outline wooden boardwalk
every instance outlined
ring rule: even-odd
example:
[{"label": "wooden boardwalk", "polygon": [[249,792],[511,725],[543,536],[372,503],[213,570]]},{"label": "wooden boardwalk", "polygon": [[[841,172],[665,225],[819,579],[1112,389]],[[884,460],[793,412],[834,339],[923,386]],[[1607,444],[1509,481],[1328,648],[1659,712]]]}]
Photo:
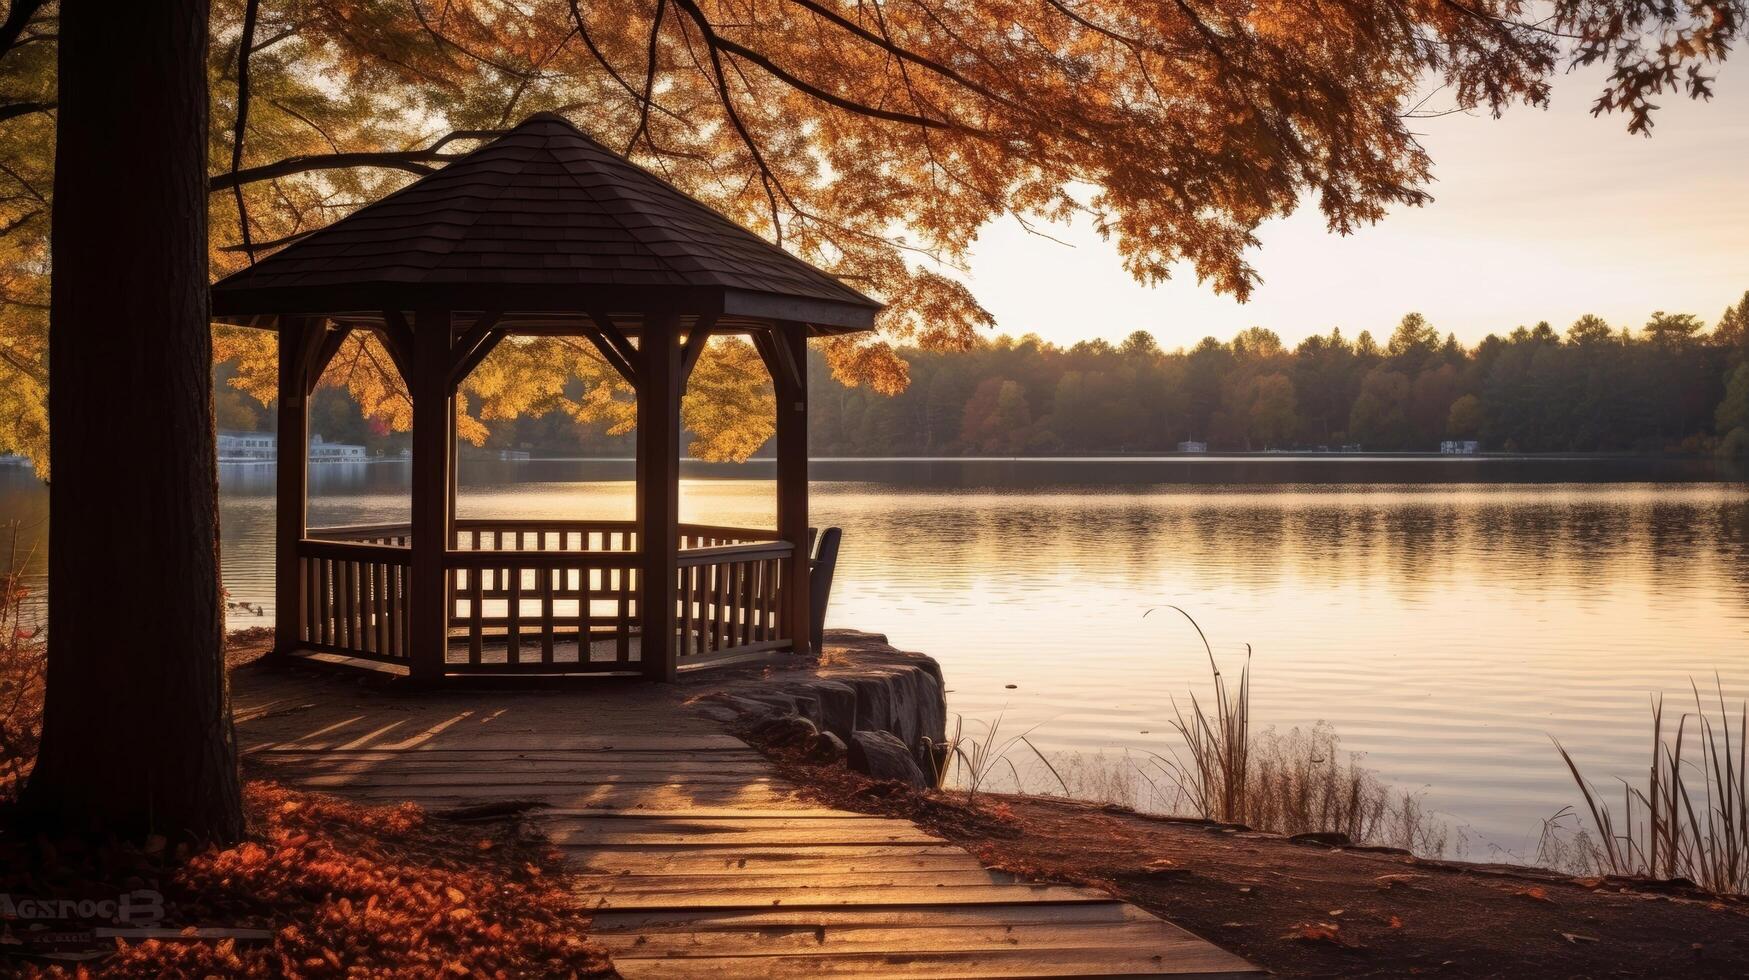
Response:
[{"label": "wooden boardwalk", "polygon": [[253,765],[288,784],[368,801],[413,800],[434,809],[515,801],[540,802],[528,815],[577,869],[579,904],[594,914],[591,936],[606,946],[625,977],[795,977],[1238,976],[1257,972],[1243,960],[1151,915],[1094,890],[1031,883],[983,868],[973,856],[906,821],[827,809],[804,801],[747,746],[684,709],[673,690],[642,684],[553,693],[432,694],[421,698],[374,694],[346,681],[250,670],[236,680],[240,739]]}]

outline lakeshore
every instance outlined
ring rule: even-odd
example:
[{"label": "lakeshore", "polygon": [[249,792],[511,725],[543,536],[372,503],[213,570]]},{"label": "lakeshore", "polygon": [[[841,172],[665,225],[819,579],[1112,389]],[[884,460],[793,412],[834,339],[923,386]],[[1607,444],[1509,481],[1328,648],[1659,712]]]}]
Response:
[{"label": "lakeshore", "polygon": [[[814,670],[748,671],[679,685],[583,685],[564,690],[396,694],[395,687],[249,663],[260,639],[236,642],[238,726],[253,775],[376,804],[412,799],[435,814],[515,822],[553,842],[566,857],[590,941],[606,948],[622,975],[701,975],[757,965],[761,974],[818,976],[872,969],[912,976],[1053,975],[1053,971],[1156,973],[1185,968],[1186,940],[1165,940],[1120,909],[1130,904],[1282,976],[1499,975],[1739,975],[1749,967],[1749,908],[1674,884],[1579,878],[1518,867],[1421,859],[1387,849],[1351,848],[1047,797],[926,792],[811,759],[800,743],[773,745],[751,735],[762,756],[735,739],[796,708]],[[878,636],[834,632],[823,661],[846,663],[883,648]],[[737,700],[762,691],[759,710],[723,723],[721,690]],[[976,898],[959,920],[930,926],[927,909]],[[1075,940],[1074,925],[1111,914],[1128,923]],[[974,890],[1031,881],[1019,904]],[[1056,927],[995,922],[1045,912]],[[903,893],[907,883],[926,887],[928,906]],[[1132,940],[1148,948],[1140,961],[1121,959]],[[704,766],[683,764],[687,752],[710,756]]]}]

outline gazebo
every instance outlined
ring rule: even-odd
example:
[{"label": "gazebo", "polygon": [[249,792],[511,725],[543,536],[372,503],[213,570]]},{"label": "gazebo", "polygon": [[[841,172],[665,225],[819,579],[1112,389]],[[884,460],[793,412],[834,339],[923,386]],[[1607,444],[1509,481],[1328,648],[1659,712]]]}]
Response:
[{"label": "gazebo", "polygon": [[[879,304],[751,233],[593,140],[556,115],[539,114],[464,157],[212,286],[214,318],[278,331],[279,349],[275,652],[284,657],[402,672],[426,681],[461,675],[637,674],[671,681],[677,671],[810,647],[806,337],[869,330]],[[573,335],[587,339],[636,391],[636,517],[633,521],[457,519],[455,395],[459,384],[502,338],[515,335]],[[370,330],[389,352],[412,400],[411,509],[408,525],[307,527],[308,397],[342,340],[353,330]],[[762,356],[776,393],[776,529],[689,525],[679,523],[679,400],[709,336],[746,334]]]}]

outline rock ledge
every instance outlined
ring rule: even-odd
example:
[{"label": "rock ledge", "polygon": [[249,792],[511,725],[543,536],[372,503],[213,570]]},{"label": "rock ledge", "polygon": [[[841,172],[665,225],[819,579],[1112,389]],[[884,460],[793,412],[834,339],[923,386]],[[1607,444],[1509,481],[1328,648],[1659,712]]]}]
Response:
[{"label": "rock ledge", "polygon": [[[899,650],[889,645],[884,635],[851,630],[827,630],[822,656],[754,675],[714,677],[706,683],[715,690],[688,700],[695,709],[720,721],[760,724],[787,716],[798,716],[848,746],[857,746],[857,732],[884,733],[902,744],[916,764],[915,774],[926,775],[936,767],[932,755],[944,742],[946,718],[945,688],[939,663],[927,655]],[[909,782],[913,771],[890,765],[884,771],[869,774],[891,779],[898,768]],[[867,755],[853,748],[849,755],[852,762]]]}]

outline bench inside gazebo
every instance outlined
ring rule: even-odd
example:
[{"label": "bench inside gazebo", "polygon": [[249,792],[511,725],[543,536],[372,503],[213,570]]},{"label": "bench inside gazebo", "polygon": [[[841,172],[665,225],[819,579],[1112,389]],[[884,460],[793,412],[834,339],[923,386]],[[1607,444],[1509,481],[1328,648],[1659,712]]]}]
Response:
[{"label": "bench inside gazebo", "polygon": [[[214,284],[215,318],[278,331],[279,354],[275,652],[282,657],[403,672],[427,680],[470,675],[638,674],[672,680],[677,671],[810,647],[806,337],[870,329],[879,304],[751,233],[593,140],[556,115],[540,114],[446,167]],[[456,396],[458,385],[505,336],[542,334],[584,337],[636,391],[636,519],[629,521],[456,519]],[[371,331],[390,354],[412,400],[411,517],[405,525],[307,527],[308,398],[326,365],[352,330]],[[765,530],[679,523],[680,398],[710,336],[745,334],[761,355],[776,393],[776,527]]]}]

